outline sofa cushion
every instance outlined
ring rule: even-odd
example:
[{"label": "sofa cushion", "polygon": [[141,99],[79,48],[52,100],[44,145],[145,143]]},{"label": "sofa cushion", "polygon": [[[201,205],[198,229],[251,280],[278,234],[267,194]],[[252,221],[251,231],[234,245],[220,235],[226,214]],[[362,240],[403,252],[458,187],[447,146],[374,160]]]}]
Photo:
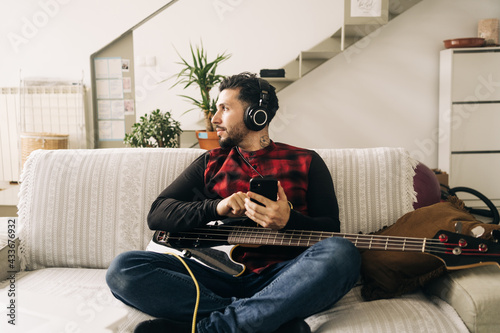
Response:
[{"label": "sofa cushion", "polygon": [[[382,300],[370,302],[363,302],[360,293],[360,287],[355,287],[334,306],[307,319],[314,333],[339,332],[361,333],[366,332],[378,333],[395,332],[417,332],[436,333],[447,332],[464,333],[468,331],[454,310],[450,306],[436,298],[428,298],[421,292],[404,296],[396,300]],[[138,323],[153,318],[122,303],[113,296],[106,284],[105,279],[106,269],[58,268],[49,268],[28,272],[20,272],[16,278],[16,289],[20,296],[18,300],[22,301],[22,296],[33,293],[49,298],[64,299],[66,303],[73,303],[73,307],[77,308],[79,320],[71,323],[71,332],[81,331],[81,325],[101,315],[107,307],[126,310],[126,317],[113,327],[115,332],[131,333]],[[8,296],[9,281],[0,282],[0,304],[6,304]],[[26,322],[22,307],[18,309],[19,323]],[[1,325],[7,322],[3,319],[0,323],[0,332],[4,332]],[[54,311],[58,309],[48,309]]]},{"label": "sofa cushion", "polygon": [[416,193],[416,200],[413,204],[413,208],[416,209],[427,206],[437,203],[441,201],[441,187],[439,182],[434,172],[430,169],[423,163],[419,163],[415,168],[414,185],[414,189]]},{"label": "sofa cushion", "polygon": [[352,333],[365,332],[376,333],[399,332],[415,332],[438,333],[446,332],[463,333],[469,332],[458,315],[450,305],[436,297],[427,297],[421,292],[409,294],[390,300],[386,299],[368,302],[364,302],[360,293],[360,287],[356,287],[331,308],[310,317],[306,320],[314,333],[329,333],[333,332]]},{"label": "sofa cushion", "polygon": [[[23,268],[34,269],[45,267],[73,267],[106,268],[116,255],[127,250],[145,249],[153,233],[147,228],[146,217],[152,203],[159,193],[172,181],[197,157],[205,151],[200,149],[169,149],[121,148],[117,149],[78,150],[41,150],[33,152],[24,166],[20,192],[19,217],[24,229],[19,233],[21,241],[20,251]],[[317,149],[318,154],[324,159],[332,175],[339,204],[342,232],[372,232],[392,223],[405,213],[412,210],[415,197],[413,182],[415,162],[403,148],[371,148],[367,149]]]},{"label": "sofa cushion", "polygon": [[119,149],[73,150],[38,150],[31,154],[23,169],[19,206],[19,218],[22,229],[19,234],[21,240],[20,251],[23,268],[34,269],[45,267],[72,267],[107,268],[112,259],[121,252],[136,249],[144,249],[153,235],[147,225],[146,220],[151,204],[162,190],[174,179],[197,157],[205,151],[200,149],[167,149],[121,148]]},{"label": "sofa cushion", "polygon": [[[124,304],[113,296],[105,281],[106,269],[60,268],[47,268],[34,271],[17,273],[15,282],[17,321],[16,326],[13,332],[49,332],[49,329],[26,327],[30,320],[29,315],[38,317],[39,313],[38,309],[31,304],[22,304],[37,298],[45,299],[45,309],[40,308],[40,312],[46,311],[48,315],[52,315],[59,325],[63,325],[60,332],[89,332],[86,328],[87,324],[91,324],[103,316],[110,315],[108,310],[113,309],[119,312],[119,317],[109,319],[117,322],[113,324],[112,330],[107,330],[102,327],[98,332],[131,332],[138,323],[152,318],[152,317]],[[10,280],[0,282],[0,306],[9,303],[8,290],[10,286]],[[68,308],[76,313],[67,313],[66,321],[61,321],[60,314]],[[3,330],[6,320],[1,320],[0,325],[0,332],[11,332],[10,328]],[[45,324],[45,320],[41,320],[39,324]],[[61,300],[60,304],[53,302]],[[50,330],[54,332],[58,330]]]},{"label": "sofa cushion", "polygon": [[413,210],[413,204],[416,200],[413,179],[417,163],[403,148],[393,148],[382,147],[378,148],[354,149],[317,149],[318,154],[323,158],[331,173],[338,201],[342,233],[370,233],[392,224],[399,218],[406,213]]},{"label": "sofa cushion", "polygon": [[488,265],[462,270],[454,271],[430,282],[425,291],[442,299],[452,306],[461,317],[470,332],[497,332],[500,326],[500,316],[497,315],[498,309],[498,292],[500,289],[500,270],[498,266],[494,265]]},{"label": "sofa cushion", "polygon": [[[446,272],[445,263],[436,257],[425,253],[367,250],[362,253],[362,275],[364,280],[363,297],[369,300],[398,296],[423,286],[431,280],[440,276]],[[425,238],[433,238],[439,230],[455,231],[455,223],[462,222],[462,234],[469,235],[477,226],[484,230],[481,238],[491,239],[491,231],[500,229],[498,225],[485,224],[479,221],[465,210],[463,202],[455,197],[450,197],[450,201],[438,203],[433,205],[417,209],[404,215],[394,224],[376,233],[380,235]]]}]

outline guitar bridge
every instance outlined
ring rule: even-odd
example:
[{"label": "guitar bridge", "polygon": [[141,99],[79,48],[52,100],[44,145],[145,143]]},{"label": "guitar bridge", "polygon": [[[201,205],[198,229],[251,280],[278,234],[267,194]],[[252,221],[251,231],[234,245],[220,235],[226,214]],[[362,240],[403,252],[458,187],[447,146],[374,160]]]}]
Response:
[{"label": "guitar bridge", "polygon": [[156,240],[159,242],[165,243],[168,237],[168,233],[164,231],[159,231],[156,237]]}]

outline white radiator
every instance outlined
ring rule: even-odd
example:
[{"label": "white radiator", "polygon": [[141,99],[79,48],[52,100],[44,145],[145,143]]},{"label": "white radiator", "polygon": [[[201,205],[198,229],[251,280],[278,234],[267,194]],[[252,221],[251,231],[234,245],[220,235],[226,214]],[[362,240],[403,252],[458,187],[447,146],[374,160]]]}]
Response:
[{"label": "white radiator", "polygon": [[0,156],[1,160],[0,165],[0,180],[5,181],[18,181],[20,169],[19,161],[20,143],[19,139],[20,119],[20,107],[19,103],[20,99],[19,88],[0,88]]},{"label": "white radiator", "polygon": [[21,169],[21,143],[20,139],[21,133],[44,133],[65,134],[69,135],[68,140],[69,148],[74,149],[86,148],[85,108],[84,103],[84,85],[79,85],[25,86],[18,88],[0,88],[0,154],[1,158],[0,167],[0,180],[7,181],[18,181]]}]

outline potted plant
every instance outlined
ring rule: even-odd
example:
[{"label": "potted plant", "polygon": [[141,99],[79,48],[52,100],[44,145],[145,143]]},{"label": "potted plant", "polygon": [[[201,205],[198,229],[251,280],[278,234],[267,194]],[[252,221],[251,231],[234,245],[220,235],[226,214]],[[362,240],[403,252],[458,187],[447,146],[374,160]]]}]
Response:
[{"label": "potted plant", "polygon": [[[199,88],[200,98],[184,95],[179,95],[190,101],[196,107],[185,112],[197,109],[202,111],[205,121],[206,131],[197,131],[197,137],[200,143],[200,148],[211,149],[218,146],[218,139],[211,122],[212,118],[216,111],[216,106],[217,98],[212,98],[210,94],[212,88],[222,81],[224,76],[216,73],[218,65],[232,56],[226,53],[218,54],[214,60],[209,61],[206,51],[202,44],[194,47],[190,43],[191,57],[192,63],[188,61],[177,52],[181,60],[178,64],[183,66],[182,70],[177,75],[175,85],[183,85],[184,89],[191,86]],[[213,143],[205,145],[204,139],[208,139],[209,136],[215,139],[215,147]]]},{"label": "potted plant", "polygon": [[131,133],[125,135],[124,142],[132,147],[162,147],[175,148],[179,147],[179,136],[182,132],[179,122],[173,119],[169,111],[162,112],[158,109],[141,117],[139,122],[134,124],[132,127]]}]

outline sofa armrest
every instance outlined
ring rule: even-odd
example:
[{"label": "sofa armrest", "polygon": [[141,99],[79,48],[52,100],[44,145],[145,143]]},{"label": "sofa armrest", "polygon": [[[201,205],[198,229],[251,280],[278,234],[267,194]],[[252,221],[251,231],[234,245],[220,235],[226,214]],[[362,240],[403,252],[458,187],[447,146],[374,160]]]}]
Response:
[{"label": "sofa armrest", "polygon": [[453,271],[431,282],[426,288],[427,292],[442,299],[452,306],[463,320],[469,330],[474,333],[491,332],[496,331],[500,325],[500,316],[498,316],[498,309],[500,309],[500,268],[496,265],[487,265],[457,271]]},{"label": "sofa armrest", "polygon": [[17,239],[10,241],[5,244],[2,241],[2,245],[0,248],[0,282],[6,279],[14,272],[19,272],[20,270],[19,259],[18,255],[19,239],[15,238]]}]

